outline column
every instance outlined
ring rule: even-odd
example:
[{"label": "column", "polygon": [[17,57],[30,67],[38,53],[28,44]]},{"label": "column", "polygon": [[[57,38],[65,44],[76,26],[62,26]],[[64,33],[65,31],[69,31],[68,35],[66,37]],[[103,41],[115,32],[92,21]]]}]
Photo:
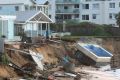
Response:
[{"label": "column", "polygon": [[4,34],[4,28],[3,30],[4,26],[3,28],[4,24],[3,26],[3,20],[1,21],[2,25],[2,37]]},{"label": "column", "polygon": [[48,24],[46,22],[46,36],[48,36]]},{"label": "column", "polygon": [[41,31],[40,30],[42,36],[42,23],[40,23]]},{"label": "column", "polygon": [[38,23],[36,23],[37,34],[37,38],[38,36],[39,32],[38,34],[39,28],[38,27]]},{"label": "column", "polygon": [[48,23],[48,32],[50,36],[50,23]]},{"label": "column", "polygon": [[31,29],[31,38],[32,36],[32,23],[30,23]]}]

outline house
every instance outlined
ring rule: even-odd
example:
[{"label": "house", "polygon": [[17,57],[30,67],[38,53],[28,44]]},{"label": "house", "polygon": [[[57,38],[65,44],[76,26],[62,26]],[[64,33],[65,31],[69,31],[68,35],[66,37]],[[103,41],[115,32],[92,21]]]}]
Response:
[{"label": "house", "polygon": [[16,36],[18,36],[23,32],[25,32],[26,33],[28,37],[32,37],[41,35],[46,36],[47,32],[49,33],[50,31],[50,26],[49,24],[53,22],[48,16],[48,6],[46,5],[41,4],[37,4],[36,1],[32,0],[12,0],[14,1],[8,0],[1,0],[0,3],[0,18],[1,22],[0,23],[1,27],[0,25],[1,31],[0,36],[5,35],[7,40],[11,41],[16,40]]},{"label": "house", "polygon": [[36,10],[32,11],[33,10],[29,11],[22,11],[16,12],[15,28],[15,34],[16,36],[20,34],[18,33],[21,33],[22,30],[22,32],[26,32],[26,33],[28,37],[33,37],[41,35],[45,35],[44,36],[46,35],[46,31],[48,31],[49,33],[50,29],[50,23],[54,22],[53,21],[41,11],[34,11]]}]

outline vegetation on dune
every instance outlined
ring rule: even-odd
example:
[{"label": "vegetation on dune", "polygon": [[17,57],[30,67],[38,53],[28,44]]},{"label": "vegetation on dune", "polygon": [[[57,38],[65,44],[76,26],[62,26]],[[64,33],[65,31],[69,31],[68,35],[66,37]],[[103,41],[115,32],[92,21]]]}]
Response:
[{"label": "vegetation on dune", "polygon": [[[111,36],[116,35],[114,36],[119,36],[119,33],[115,33],[119,31],[119,29],[115,27],[114,27],[111,25],[102,25],[96,24],[89,22],[83,22],[79,23],[81,22],[72,21],[68,21],[68,23],[66,20],[66,30],[67,32],[71,32],[72,36]],[[62,32],[63,30],[63,24],[51,24],[51,30],[58,32]]]},{"label": "vegetation on dune", "polygon": [[116,22],[120,29],[120,12],[114,17],[116,18]]}]

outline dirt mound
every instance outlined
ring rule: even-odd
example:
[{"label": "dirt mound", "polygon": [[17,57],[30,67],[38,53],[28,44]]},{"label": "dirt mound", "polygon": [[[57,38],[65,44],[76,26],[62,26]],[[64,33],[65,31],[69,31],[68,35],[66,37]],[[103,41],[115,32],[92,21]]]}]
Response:
[{"label": "dirt mound", "polygon": [[15,70],[7,66],[1,65],[0,66],[0,77],[5,78],[18,77],[17,73],[14,71]]},{"label": "dirt mound", "polygon": [[58,62],[58,58],[56,57],[56,53],[53,47],[52,47],[48,45],[43,45],[45,46],[42,46],[38,48],[36,48],[37,51],[44,56],[44,58],[43,62],[55,64]]}]

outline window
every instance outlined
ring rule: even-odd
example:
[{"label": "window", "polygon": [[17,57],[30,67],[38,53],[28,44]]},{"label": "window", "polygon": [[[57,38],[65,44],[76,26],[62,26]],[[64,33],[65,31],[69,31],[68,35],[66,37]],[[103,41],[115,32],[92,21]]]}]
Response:
[{"label": "window", "polygon": [[30,10],[36,10],[36,6],[30,6]]},{"label": "window", "polygon": [[89,4],[83,4],[82,7],[84,9],[89,9]]},{"label": "window", "polygon": [[72,16],[70,15],[64,15],[64,19],[72,19]]},{"label": "window", "polygon": [[89,15],[82,15],[82,20],[89,20]]},{"label": "window", "polygon": [[19,6],[15,6],[15,10],[18,11],[19,11]]},{"label": "window", "polygon": [[97,4],[93,4],[93,9],[99,9],[99,3],[95,3]]},{"label": "window", "polygon": [[29,10],[29,6],[27,5],[25,5],[25,10]]},{"label": "window", "polygon": [[115,3],[110,3],[109,6],[111,8],[115,8]]},{"label": "window", "polygon": [[97,14],[93,14],[92,17],[93,19],[97,19]]},{"label": "window", "polygon": [[0,7],[0,11],[2,9],[1,5]]},{"label": "window", "polygon": [[75,8],[79,8],[79,4],[75,4],[74,7]]},{"label": "window", "polygon": [[109,19],[115,19],[116,14],[114,13],[109,13]]},{"label": "window", "polygon": [[68,6],[64,6],[64,9],[68,9]]},{"label": "window", "polygon": [[79,18],[79,14],[75,14],[74,18]]},{"label": "window", "polygon": [[49,18],[51,18],[51,15],[49,15]]}]

